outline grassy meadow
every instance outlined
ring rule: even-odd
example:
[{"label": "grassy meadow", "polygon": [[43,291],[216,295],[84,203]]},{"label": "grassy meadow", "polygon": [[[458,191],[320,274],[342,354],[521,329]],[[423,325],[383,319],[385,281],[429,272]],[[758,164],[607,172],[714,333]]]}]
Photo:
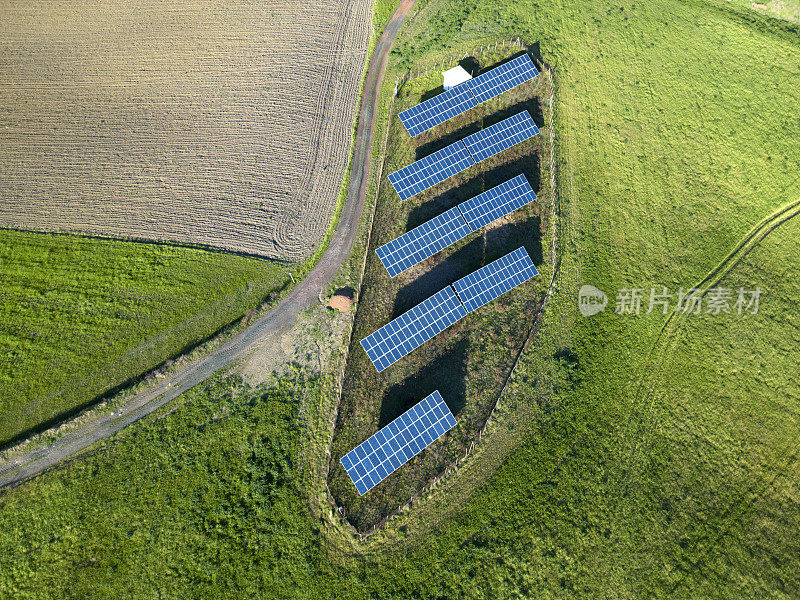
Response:
[{"label": "grassy meadow", "polygon": [[288,284],[287,266],[276,262],[181,247],[0,230],[0,275],[4,285],[0,312],[0,444],[27,431],[82,406],[192,346],[254,309],[271,293]]},{"label": "grassy meadow", "polygon": [[[800,597],[800,507],[799,329],[796,243],[800,222],[791,210],[752,237],[751,228],[780,208],[800,200],[800,36],[795,26],[734,3],[666,0],[596,3],[573,0],[431,0],[401,35],[394,58],[402,66],[503,37],[519,35],[555,67],[561,263],[558,289],[542,326],[550,347],[532,343],[516,370],[497,421],[491,425],[476,454],[426,497],[365,541],[354,540],[328,505],[324,479],[310,478],[308,466],[324,451],[306,434],[312,423],[330,423],[331,379],[305,380],[303,374],[255,392],[218,378],[186,394],[183,408],[138,423],[92,455],[0,494],[0,595],[25,598],[202,596],[212,598],[662,598],[790,599]],[[608,292],[612,309],[618,288],[690,287],[700,284],[763,289],[758,314],[618,315],[610,310],[586,319],[576,309],[576,289],[588,282]],[[486,461],[498,440],[508,445],[501,459]]]},{"label": "grassy meadow", "polygon": [[[181,397],[187,405],[165,418],[149,418],[146,424],[134,425],[125,439],[108,447],[54,476],[36,482],[45,486],[5,495],[0,502],[4,525],[0,565],[0,596],[20,598],[80,598],[115,595],[139,598],[174,597],[236,598],[246,593],[278,599],[285,589],[309,587],[318,550],[313,547],[313,523],[303,509],[302,475],[296,461],[302,450],[298,427],[300,391],[290,381],[270,390],[244,392],[235,380],[212,379]],[[73,487],[79,481],[93,485]]]}]

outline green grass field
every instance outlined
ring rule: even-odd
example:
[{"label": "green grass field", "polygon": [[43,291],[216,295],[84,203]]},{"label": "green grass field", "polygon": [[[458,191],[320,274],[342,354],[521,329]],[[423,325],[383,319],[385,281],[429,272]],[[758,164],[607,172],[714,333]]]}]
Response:
[{"label": "green grass field", "polygon": [[[310,423],[328,423],[330,401],[317,381],[286,381],[269,391],[248,392],[220,380],[186,395],[194,401],[162,419],[142,422],[95,454],[0,495],[0,589],[6,596],[26,598],[203,596],[225,598],[683,598],[790,599],[800,597],[800,463],[797,365],[800,361],[796,240],[800,223],[791,210],[750,235],[752,229],[778,209],[800,201],[800,34],[795,26],[733,3],[662,0],[601,4],[575,1],[432,0],[409,26],[395,59],[410,64],[444,51],[515,34],[537,44],[556,72],[556,114],[563,259],[558,291],[545,319],[543,340],[524,355],[499,416],[477,454],[429,496],[364,543],[353,539],[326,510],[308,509],[325,503],[324,484],[307,475],[320,450],[303,435]],[[690,287],[705,281],[709,285],[763,289],[759,314],[690,315],[668,319],[663,314],[579,316],[575,294],[582,283],[594,284],[613,296],[619,287]]]},{"label": "green grass field", "polygon": [[752,0],[735,0],[736,4],[743,8],[748,8],[763,14],[796,23],[800,23],[800,3],[796,0],[765,0],[762,2],[755,2]]},{"label": "green grass field", "polygon": [[89,403],[110,390],[133,379],[241,317],[287,283],[286,267],[272,262],[181,247],[7,231],[0,232],[0,276],[4,282],[0,322],[0,443]]}]

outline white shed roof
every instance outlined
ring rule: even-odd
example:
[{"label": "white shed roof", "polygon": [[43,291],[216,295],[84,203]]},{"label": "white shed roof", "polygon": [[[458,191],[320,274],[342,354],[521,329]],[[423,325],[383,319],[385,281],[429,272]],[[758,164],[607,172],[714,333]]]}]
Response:
[{"label": "white shed roof", "polygon": [[472,76],[462,67],[459,65],[443,72],[443,86],[445,90],[450,89],[461,83],[472,79]]}]

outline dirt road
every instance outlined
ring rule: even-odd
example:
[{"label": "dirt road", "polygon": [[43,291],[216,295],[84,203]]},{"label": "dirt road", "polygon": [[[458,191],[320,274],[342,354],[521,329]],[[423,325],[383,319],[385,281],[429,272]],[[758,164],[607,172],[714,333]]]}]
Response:
[{"label": "dirt road", "polygon": [[155,410],[206,379],[214,373],[240,359],[264,336],[286,331],[294,324],[299,313],[317,302],[320,291],[325,290],[350,252],[355,237],[367,190],[370,156],[381,85],[387,64],[388,54],[397,33],[417,0],[402,0],[376,45],[367,73],[354,142],[354,154],[351,168],[350,185],[340,220],[326,252],[314,268],[280,303],[236,337],[180,371],[170,376],[154,387],[134,396],[112,414],[103,414],[46,446],[38,448],[9,462],[0,463],[0,487],[11,486],[48,470],[58,463],[95,442],[108,437]]}]

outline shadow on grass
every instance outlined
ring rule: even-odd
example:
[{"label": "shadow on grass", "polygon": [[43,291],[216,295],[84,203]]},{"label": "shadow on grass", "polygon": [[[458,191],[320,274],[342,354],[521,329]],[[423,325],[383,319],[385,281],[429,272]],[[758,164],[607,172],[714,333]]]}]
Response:
[{"label": "shadow on grass", "polygon": [[484,264],[491,262],[520,247],[524,246],[534,265],[540,266],[543,261],[543,253],[541,237],[541,220],[539,216],[533,216],[521,221],[509,224],[487,231]]},{"label": "shadow on grass", "polygon": [[466,399],[467,356],[469,345],[468,340],[464,339],[459,341],[432,362],[424,365],[414,374],[409,376],[401,382],[391,387],[385,392],[381,406],[379,428],[383,427],[434,391],[438,389],[451,412],[457,416],[464,407]]},{"label": "shadow on grass", "polygon": [[458,65],[460,66],[472,76],[474,77],[479,71],[480,65],[477,59],[471,56],[469,56],[459,61]]},{"label": "shadow on grass", "polygon": [[482,130],[481,120],[477,120],[457,130],[427,142],[422,143],[415,149],[415,161],[423,158],[441,149],[462,139],[467,136]]},{"label": "shadow on grass", "polygon": [[[444,260],[440,262],[415,279],[398,290],[395,300],[392,318],[396,318],[458,279],[501,257],[523,245],[535,265],[541,265],[543,258],[541,235],[541,221],[539,216],[532,216],[520,221],[505,224],[485,231],[485,235],[479,235]],[[433,257],[428,261],[435,261],[437,257]]]},{"label": "shadow on grass", "polygon": [[[478,236],[447,258],[431,268],[411,282],[398,290],[395,300],[392,319],[397,317],[460,278],[468,274],[480,265],[484,251],[484,239]],[[428,261],[435,261],[438,257],[433,257]]]},{"label": "shadow on grass", "polygon": [[540,129],[544,126],[544,119],[540,103],[538,97],[534,97],[519,102],[488,115],[483,121],[483,128],[489,127],[523,111],[527,111]]},{"label": "shadow on grass", "polygon": [[525,175],[533,190],[538,194],[540,189],[540,171],[538,154],[534,153],[521,157],[478,174],[459,186],[413,208],[409,213],[406,231],[413,229],[426,221],[463,202],[522,173]]},{"label": "shadow on grass", "polygon": [[424,93],[420,98],[420,103],[424,102],[444,92],[444,88],[443,85],[439,85],[439,86]]},{"label": "shadow on grass", "polygon": [[430,141],[422,143],[415,149],[415,161],[423,158],[443,148],[485,128],[498,123],[526,109],[538,127],[542,129],[544,125],[544,119],[541,107],[537,97],[533,97],[516,103],[488,115],[482,119],[472,122],[452,132]]},{"label": "shadow on grass", "polygon": [[348,286],[348,287],[339,288],[334,291],[333,295],[338,296],[342,296],[349,299],[349,300],[353,300],[355,296],[355,292],[354,288]]}]

